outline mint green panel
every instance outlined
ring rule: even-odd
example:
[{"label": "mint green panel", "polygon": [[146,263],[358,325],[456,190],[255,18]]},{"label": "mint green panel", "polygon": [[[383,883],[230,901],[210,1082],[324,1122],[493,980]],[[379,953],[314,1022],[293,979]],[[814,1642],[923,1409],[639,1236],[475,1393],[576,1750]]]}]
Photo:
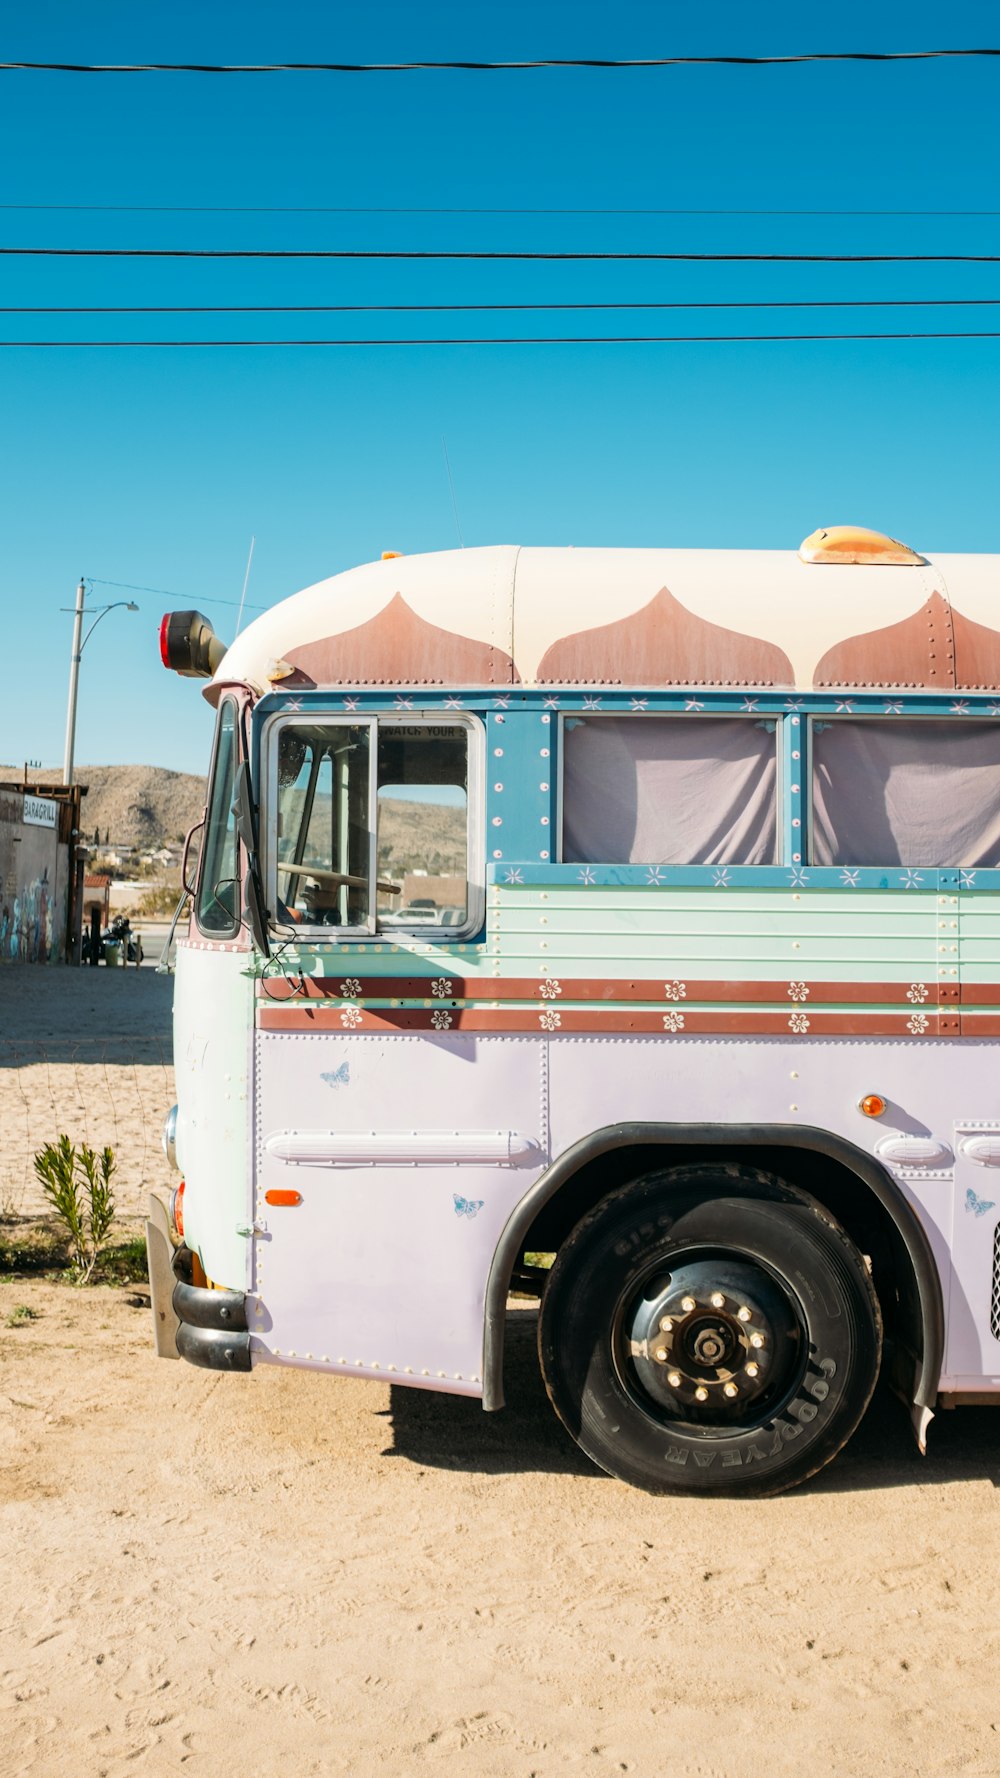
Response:
[{"label": "mint green panel", "polygon": [[755,910],[753,914],[737,914],[716,904],[694,912],[661,908],[651,909],[647,914],[623,913],[616,909],[587,909],[532,911],[516,909],[502,911],[497,920],[501,931],[512,936],[537,931],[541,922],[569,937],[599,935],[612,939],[637,933],[667,937],[701,937],[725,932],[734,938],[782,936],[822,937],[828,935],[852,940],[856,933],[919,944],[935,937],[934,912],[887,911],[884,915],[851,918],[847,910],[823,915],[810,910],[801,912]]},{"label": "mint green panel", "polygon": [[803,970],[836,980],[907,980],[935,974],[938,960],[938,897],[914,893],[882,894],[847,892],[803,895],[782,891],[751,894],[716,890],[622,889],[590,887],[578,890],[499,890],[492,901],[488,923],[506,973],[518,975],[542,961],[571,975],[637,971],[653,978],[668,966],[696,976],[782,980]]},{"label": "mint green panel", "polygon": [[468,976],[476,973],[483,968],[484,946],[480,943],[412,948],[403,944],[380,943],[365,944],[290,947],[282,952],[280,973],[286,974],[302,972],[311,976],[336,980],[348,974],[366,977],[424,975],[430,978],[444,974]]},{"label": "mint green panel", "polygon": [[806,966],[852,980],[868,965],[870,980],[883,979],[887,968],[896,964],[900,980],[913,970],[934,975],[937,959],[932,936],[923,943],[857,935],[845,936],[838,942],[834,935],[800,940],[717,934],[714,939],[640,935],[603,938],[599,935],[561,935],[551,929],[534,939],[526,935],[501,938],[500,951],[504,973],[523,974],[523,963],[543,959],[566,970],[572,967],[583,974],[599,973],[604,964],[615,964],[623,973],[647,960],[658,969],[667,963],[688,965],[697,961],[705,966],[699,973],[740,972],[752,964],[751,974],[758,974],[757,965],[785,963],[786,972]]},{"label": "mint green panel", "polygon": [[926,915],[936,909],[938,897],[926,891],[882,891],[846,890],[793,891],[786,889],[748,891],[735,888],[623,888],[600,886],[547,888],[503,885],[490,890],[490,904],[509,909],[549,912],[559,909],[588,909],[650,914],[658,910],[669,910],[671,916],[687,912],[701,914],[706,908],[717,909],[728,915],[785,910],[789,915],[805,911],[852,920],[871,916],[882,917],[893,911]]}]

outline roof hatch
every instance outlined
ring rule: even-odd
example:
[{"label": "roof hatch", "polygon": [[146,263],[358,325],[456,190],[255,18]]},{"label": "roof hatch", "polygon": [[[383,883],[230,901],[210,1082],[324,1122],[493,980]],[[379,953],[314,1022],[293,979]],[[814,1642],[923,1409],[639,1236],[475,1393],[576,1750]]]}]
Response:
[{"label": "roof hatch", "polygon": [[860,564],[878,566],[913,566],[926,565],[924,558],[904,544],[884,534],[864,527],[847,525],[822,528],[813,532],[800,545],[799,556],[806,564]]}]

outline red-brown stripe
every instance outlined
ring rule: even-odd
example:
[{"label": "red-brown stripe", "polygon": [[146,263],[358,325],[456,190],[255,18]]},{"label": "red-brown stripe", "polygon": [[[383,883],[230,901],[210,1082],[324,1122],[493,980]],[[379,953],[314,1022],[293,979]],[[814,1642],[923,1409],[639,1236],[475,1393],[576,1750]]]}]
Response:
[{"label": "red-brown stripe", "polygon": [[[800,1008],[776,1011],[710,1010],[693,1011],[686,1007],[628,1012],[618,1008],[454,1008],[367,1008],[293,1004],[258,1009],[257,1028],[268,1031],[328,1033],[381,1032],[532,1034],[598,1034],[794,1036],[798,1035],[909,1036],[959,1036],[960,1017],[921,1008],[897,1012],[821,1012]],[[985,1017],[973,1020],[978,1034],[1000,1032],[1000,1018]],[[970,1035],[963,1019],[962,1032]]]}]

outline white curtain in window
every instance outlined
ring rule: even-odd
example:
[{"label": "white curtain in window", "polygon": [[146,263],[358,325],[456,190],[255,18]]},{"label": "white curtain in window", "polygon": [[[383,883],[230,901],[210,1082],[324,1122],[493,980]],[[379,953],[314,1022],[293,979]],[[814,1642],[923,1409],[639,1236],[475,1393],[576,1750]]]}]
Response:
[{"label": "white curtain in window", "polygon": [[566,719],[563,736],[563,859],[568,862],[733,865],[772,864],[776,859],[776,752],[774,727],[751,719],[692,716]]},{"label": "white curtain in window", "polygon": [[1000,723],[896,719],[875,721],[840,720],[813,724],[813,823],[812,860],[816,865],[967,867],[1000,865]]}]

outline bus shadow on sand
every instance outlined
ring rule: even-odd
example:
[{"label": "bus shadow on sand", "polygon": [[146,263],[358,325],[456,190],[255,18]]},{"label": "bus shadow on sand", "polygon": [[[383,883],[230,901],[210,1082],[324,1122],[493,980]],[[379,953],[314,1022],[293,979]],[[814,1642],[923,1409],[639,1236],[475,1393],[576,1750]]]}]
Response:
[{"label": "bus shadow on sand", "polygon": [[[492,1475],[538,1472],[588,1477],[596,1482],[611,1482],[577,1447],[557,1420],[547,1398],[538,1368],[535,1315],[519,1310],[508,1313],[505,1372],[506,1409],[497,1414],[484,1414],[478,1400],[394,1386],[389,1395],[393,1442],[383,1455],[403,1458],[422,1467]],[[939,1413],[930,1426],[927,1457],[918,1452],[905,1408],[885,1385],[879,1386],[859,1431],[831,1465],[803,1486],[810,1491],[835,1493],[980,1481],[1000,1487],[1000,1410],[988,1408],[966,1408]]]}]

